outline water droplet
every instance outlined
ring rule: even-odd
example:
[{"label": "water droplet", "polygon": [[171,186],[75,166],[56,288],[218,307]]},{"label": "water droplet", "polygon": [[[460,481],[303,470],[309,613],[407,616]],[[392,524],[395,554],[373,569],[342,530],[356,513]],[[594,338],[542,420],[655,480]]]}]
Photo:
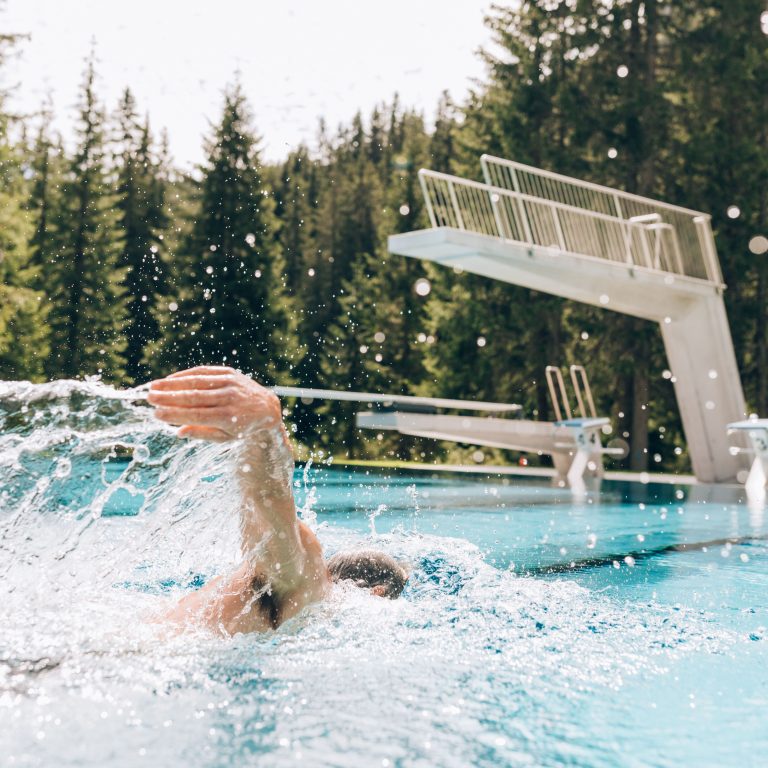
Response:
[{"label": "water droplet", "polygon": [[759,235],[752,238],[749,242],[749,249],[752,254],[760,255],[768,253],[768,238],[761,235]]},{"label": "water droplet", "polygon": [[377,343],[382,343],[385,341],[386,337],[384,333],[380,331],[379,331],[374,334],[374,341]]},{"label": "water droplet", "polygon": [[600,295],[599,300],[600,304],[605,305],[609,303],[610,299],[608,295],[604,294]]},{"label": "water droplet", "polygon": [[617,68],[616,73],[619,78],[623,79],[627,77],[629,73],[629,68],[625,65],[621,65]]},{"label": "water droplet", "polygon": [[486,338],[483,336],[479,336],[477,339],[477,346],[482,348],[486,346]]},{"label": "water droplet", "polygon": [[610,160],[611,159],[616,159],[618,155],[618,151],[616,148],[612,147],[608,150],[607,154]]},{"label": "water droplet", "polygon": [[404,216],[406,216],[410,213],[410,209],[408,205],[406,204],[402,204],[399,209],[399,213]]},{"label": "water droplet", "polygon": [[731,219],[737,219],[741,215],[741,211],[739,207],[735,205],[732,205],[728,207],[726,212],[728,217]]},{"label": "water droplet", "polygon": [[178,304],[174,301],[173,301],[168,304],[169,311],[174,312],[178,310]]},{"label": "water droplet", "polygon": [[424,297],[428,295],[431,291],[431,286],[430,281],[424,278],[420,278],[415,282],[414,287],[415,292],[420,296]]}]

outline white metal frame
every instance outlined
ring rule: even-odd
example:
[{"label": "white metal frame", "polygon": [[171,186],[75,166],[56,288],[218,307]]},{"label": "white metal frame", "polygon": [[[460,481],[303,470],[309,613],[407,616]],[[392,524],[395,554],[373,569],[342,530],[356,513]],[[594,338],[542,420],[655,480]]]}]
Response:
[{"label": "white metal frame", "polygon": [[768,419],[750,419],[744,421],[736,422],[728,425],[728,433],[739,433],[746,434],[751,444],[751,451],[736,447],[731,449],[736,452],[753,453],[754,459],[745,483],[748,499],[752,502],[763,503],[766,498],[766,489],[768,485]]}]

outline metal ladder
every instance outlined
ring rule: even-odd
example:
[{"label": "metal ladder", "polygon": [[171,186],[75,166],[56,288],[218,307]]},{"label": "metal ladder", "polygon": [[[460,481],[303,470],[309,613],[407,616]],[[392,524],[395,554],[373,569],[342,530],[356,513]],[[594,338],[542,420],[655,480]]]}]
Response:
[{"label": "metal ladder", "polygon": [[[560,367],[549,365],[545,370],[549,393],[557,421],[572,420],[574,411],[572,410],[564,378]],[[596,410],[586,370],[583,365],[570,365],[569,372],[576,403],[576,410],[579,418],[596,418]]]}]

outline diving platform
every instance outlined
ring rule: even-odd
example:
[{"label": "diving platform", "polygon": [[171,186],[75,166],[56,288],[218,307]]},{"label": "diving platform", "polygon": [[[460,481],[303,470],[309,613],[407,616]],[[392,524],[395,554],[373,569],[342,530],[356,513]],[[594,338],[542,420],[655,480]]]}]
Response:
[{"label": "diving platform", "polygon": [[484,154],[481,160],[485,182],[478,182],[426,170],[419,171],[431,229],[389,236],[390,252],[427,261],[659,323],[695,475],[701,482],[729,482],[749,467],[743,455],[730,450],[727,425],[746,419],[746,407],[723,299],[723,283],[708,214],[633,195]]},{"label": "diving platform", "polygon": [[[552,458],[557,482],[568,486],[575,493],[583,493],[589,480],[599,481],[603,475],[603,455],[625,456],[623,448],[601,446],[601,433],[610,431],[610,419],[596,416],[594,402],[584,366],[571,365],[570,376],[576,403],[572,410],[562,371],[556,366],[547,366],[546,377],[556,417],[555,421],[538,421],[519,418],[511,419],[494,416],[476,416],[439,413],[434,406],[424,410],[409,403],[379,401],[375,407],[357,414],[356,421],[358,427],[374,430],[394,431],[410,436],[547,455]],[[448,401],[429,398],[418,398],[436,403],[452,402],[452,410],[480,410],[473,401]]]},{"label": "diving platform", "polygon": [[583,366],[571,365],[569,371],[575,403],[573,409],[561,369],[554,366],[547,366],[546,375],[556,419],[553,423],[520,418],[521,406],[517,404],[298,387],[274,386],[271,390],[279,396],[299,399],[306,403],[317,399],[360,403],[368,409],[355,414],[358,428],[387,431],[396,431],[404,435],[548,455],[552,458],[557,482],[568,486],[576,493],[584,492],[587,480],[603,478],[603,455],[625,456],[625,449],[601,446],[601,433],[610,432],[609,419],[597,417],[588,378]]}]

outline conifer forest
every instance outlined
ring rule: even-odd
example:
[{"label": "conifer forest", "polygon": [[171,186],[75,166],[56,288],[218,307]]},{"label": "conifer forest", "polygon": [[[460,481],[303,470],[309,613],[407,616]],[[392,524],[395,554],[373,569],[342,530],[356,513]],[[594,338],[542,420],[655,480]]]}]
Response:
[{"label": "conifer forest", "polygon": [[[581,363],[588,369],[600,414],[611,416],[615,434],[631,444],[627,458],[612,465],[639,470],[686,471],[690,466],[664,350],[657,325],[472,275],[387,253],[387,235],[429,227],[417,173],[421,167],[481,179],[479,157],[484,152],[710,213],[725,281],[727,309],[749,410],[768,416],[768,255],[749,252],[750,238],[768,234],[768,39],[759,22],[764,0],[534,0],[491,7],[486,20],[496,42],[483,53],[487,73],[461,104],[446,95],[425,115],[387,93],[372,114],[356,114],[347,125],[318,124],[316,143],[292,148],[280,163],[265,162],[260,155],[259,104],[250,102],[236,76],[222,86],[221,112],[212,116],[203,165],[190,173],[174,165],[167,136],[156,130],[127,82],[119,104],[102,103],[96,57],[84,58],[74,141],[65,141],[53,130],[51,109],[43,103],[36,114],[14,114],[3,67],[25,39],[0,25],[0,186],[0,379],[41,381],[94,376],[117,386],[137,385],[181,367],[202,363],[233,365],[265,383],[519,403],[528,417],[552,418],[543,372],[547,364]],[[298,449],[354,458],[471,461],[472,447],[359,431],[354,423],[355,403],[286,401]],[[516,461],[518,456],[485,450],[485,462]]]}]

